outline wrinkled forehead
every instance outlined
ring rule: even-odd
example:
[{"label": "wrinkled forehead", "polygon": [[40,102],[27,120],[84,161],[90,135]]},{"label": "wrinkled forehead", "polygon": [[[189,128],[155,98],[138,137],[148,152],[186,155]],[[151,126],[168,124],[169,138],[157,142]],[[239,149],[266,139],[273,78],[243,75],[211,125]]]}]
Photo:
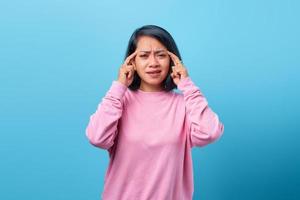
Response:
[{"label": "wrinkled forehead", "polygon": [[166,53],[167,52],[166,49],[153,49],[155,50],[144,48],[146,49],[141,49],[137,51],[140,53],[153,53],[151,52],[156,53]]},{"label": "wrinkled forehead", "polygon": [[153,51],[158,52],[156,51],[166,50],[166,48],[161,42],[154,38],[146,36],[143,36],[138,39],[137,48],[138,51],[144,51],[151,52]]}]

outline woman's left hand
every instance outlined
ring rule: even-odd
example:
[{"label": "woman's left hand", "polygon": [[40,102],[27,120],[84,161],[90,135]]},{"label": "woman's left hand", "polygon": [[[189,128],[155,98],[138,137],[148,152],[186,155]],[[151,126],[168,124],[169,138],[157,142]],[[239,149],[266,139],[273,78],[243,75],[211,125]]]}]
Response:
[{"label": "woman's left hand", "polygon": [[183,79],[189,76],[187,70],[183,64],[182,63],[180,59],[173,53],[169,51],[168,52],[172,60],[175,65],[176,66],[172,66],[172,70],[171,77],[172,77],[175,84],[176,84],[177,86],[181,79]]}]

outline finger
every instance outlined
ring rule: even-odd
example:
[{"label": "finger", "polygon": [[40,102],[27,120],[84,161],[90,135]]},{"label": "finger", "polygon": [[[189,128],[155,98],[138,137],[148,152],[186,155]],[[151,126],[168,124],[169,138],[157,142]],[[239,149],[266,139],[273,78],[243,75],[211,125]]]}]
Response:
[{"label": "finger", "polygon": [[177,77],[176,76],[175,72],[173,72],[172,71],[171,76],[173,79]]},{"label": "finger", "polygon": [[134,71],[132,66],[127,66],[126,70],[128,74],[128,78],[131,78],[133,75]]},{"label": "finger", "polygon": [[126,77],[128,73],[125,67],[122,71],[122,74]]},{"label": "finger", "polygon": [[178,56],[173,53],[169,51],[168,52],[175,66],[175,68],[179,69],[184,68],[184,66],[182,62],[178,57]]},{"label": "finger", "polygon": [[126,65],[130,62],[132,58],[134,58],[135,55],[136,57],[137,51],[136,51],[134,52],[126,58],[125,62],[124,62]]},{"label": "finger", "polygon": [[174,54],[169,51],[167,51],[167,52],[174,64],[176,64],[176,61],[174,56],[172,55]]},{"label": "finger", "polygon": [[128,79],[130,79],[132,75],[132,71],[129,71],[128,74]]},{"label": "finger", "polygon": [[130,70],[130,77],[128,78],[132,78],[133,77],[135,72],[133,71],[135,70]]},{"label": "finger", "polygon": [[134,71],[134,69],[133,65],[128,65],[124,67],[126,68],[125,69],[128,71]]},{"label": "finger", "polygon": [[173,71],[170,75],[173,80],[174,78]]},{"label": "finger", "polygon": [[172,71],[173,69],[174,74],[179,74],[179,70],[175,67],[177,66],[172,66]]},{"label": "finger", "polygon": [[169,51],[166,52],[171,56],[171,57],[175,65],[176,64],[181,63],[181,61],[178,57],[178,56],[173,53]]}]

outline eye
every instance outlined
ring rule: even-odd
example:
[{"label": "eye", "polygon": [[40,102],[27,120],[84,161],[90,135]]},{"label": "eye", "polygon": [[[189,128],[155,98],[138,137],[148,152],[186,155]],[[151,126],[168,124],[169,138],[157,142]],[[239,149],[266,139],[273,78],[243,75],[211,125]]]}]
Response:
[{"label": "eye", "polygon": [[145,55],[140,55],[140,57],[145,58],[143,57],[147,57],[147,55],[143,54]]},{"label": "eye", "polygon": [[163,58],[167,55],[163,54],[158,55],[159,57]]}]

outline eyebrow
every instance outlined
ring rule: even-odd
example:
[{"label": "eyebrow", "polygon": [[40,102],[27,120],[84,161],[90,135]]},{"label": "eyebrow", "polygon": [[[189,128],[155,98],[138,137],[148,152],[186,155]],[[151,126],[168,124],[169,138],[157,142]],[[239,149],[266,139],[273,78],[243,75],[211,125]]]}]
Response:
[{"label": "eyebrow", "polygon": [[[155,53],[166,52],[166,50],[156,50]],[[142,50],[140,52],[150,53],[152,51]]]}]

